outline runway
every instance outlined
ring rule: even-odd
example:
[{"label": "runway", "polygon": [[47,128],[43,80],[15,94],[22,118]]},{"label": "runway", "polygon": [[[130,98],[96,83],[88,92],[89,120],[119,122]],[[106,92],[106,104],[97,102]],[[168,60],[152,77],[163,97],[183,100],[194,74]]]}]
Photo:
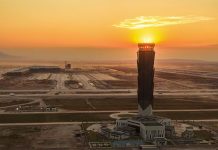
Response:
[{"label": "runway", "polygon": [[[104,111],[100,110],[92,110],[94,111],[87,110],[83,111],[71,110],[61,110],[57,112],[6,112],[0,113],[1,114],[56,114],[67,113],[71,114],[84,113],[137,113],[137,110],[102,110]],[[217,111],[218,114],[218,109],[156,109],[152,111],[155,112],[210,112]]]},{"label": "runway", "polygon": [[[53,90],[52,92],[48,90],[0,90],[0,98],[20,97],[59,97],[57,98],[66,97],[109,97],[113,96],[117,97],[136,97],[137,95],[137,90],[135,89],[109,89],[105,90],[95,89],[96,90]],[[159,96],[157,95],[170,96],[201,96],[218,95],[218,89],[200,89],[196,90],[158,90],[154,92],[154,95]],[[58,92],[59,91],[59,95],[54,94],[54,93]],[[9,94],[13,93],[13,95]]]}]

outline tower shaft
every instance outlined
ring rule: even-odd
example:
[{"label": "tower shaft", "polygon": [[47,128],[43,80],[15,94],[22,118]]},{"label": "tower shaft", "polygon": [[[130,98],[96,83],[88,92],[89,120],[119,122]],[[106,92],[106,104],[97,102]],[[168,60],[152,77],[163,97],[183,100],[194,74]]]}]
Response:
[{"label": "tower shaft", "polygon": [[155,57],[154,46],[156,46],[152,43],[142,43],[140,44],[139,45],[139,49],[137,54],[138,56],[137,64],[138,68],[138,103],[139,115],[144,116],[151,116],[152,114],[153,100],[154,82],[154,61]]}]

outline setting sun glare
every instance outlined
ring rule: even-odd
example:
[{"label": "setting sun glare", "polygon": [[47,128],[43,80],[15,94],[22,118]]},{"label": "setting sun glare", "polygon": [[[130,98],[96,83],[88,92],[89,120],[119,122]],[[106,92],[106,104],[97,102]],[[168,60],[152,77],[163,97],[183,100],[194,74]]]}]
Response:
[{"label": "setting sun glare", "polygon": [[138,43],[142,42],[147,43],[158,43],[162,41],[164,39],[161,39],[161,35],[157,34],[158,33],[154,34],[156,33],[152,34],[153,33],[145,34],[147,33],[143,34],[136,34],[138,33],[134,34],[133,35],[132,37],[133,43]]}]

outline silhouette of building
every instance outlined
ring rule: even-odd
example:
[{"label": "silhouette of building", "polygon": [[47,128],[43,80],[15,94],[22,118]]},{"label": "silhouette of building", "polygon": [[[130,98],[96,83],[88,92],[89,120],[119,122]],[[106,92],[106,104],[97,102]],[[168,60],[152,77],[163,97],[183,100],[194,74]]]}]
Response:
[{"label": "silhouette of building", "polygon": [[56,66],[31,66],[29,67],[21,68],[10,71],[4,74],[5,77],[10,76],[25,76],[29,75],[33,73],[57,73],[62,71],[62,69],[60,67]]},{"label": "silhouette of building", "polygon": [[139,115],[142,116],[151,116],[152,114],[153,99],[154,83],[154,64],[155,54],[154,50],[155,44],[153,43],[139,43],[138,46],[139,49],[137,53],[138,57],[137,63],[138,67],[138,103]]},{"label": "silhouette of building", "polygon": [[71,69],[71,64],[66,61],[65,62],[65,68],[66,70]]}]

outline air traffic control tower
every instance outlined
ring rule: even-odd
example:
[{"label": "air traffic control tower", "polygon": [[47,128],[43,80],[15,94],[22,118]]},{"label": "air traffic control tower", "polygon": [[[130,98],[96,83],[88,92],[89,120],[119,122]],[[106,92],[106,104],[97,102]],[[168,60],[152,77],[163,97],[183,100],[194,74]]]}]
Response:
[{"label": "air traffic control tower", "polygon": [[138,49],[137,55],[138,77],[138,102],[139,116],[151,116],[152,114],[153,99],[154,83],[154,65],[155,53],[154,49],[155,45],[154,43],[139,43],[138,45],[139,51]]},{"label": "air traffic control tower", "polygon": [[153,99],[154,85],[154,64],[155,54],[154,50],[155,44],[153,43],[139,43],[138,46],[139,49],[137,53],[138,77],[138,107],[139,111],[138,115],[129,118],[125,118],[117,119],[116,122],[116,128],[117,130],[121,129],[121,131],[124,131],[128,133],[131,130],[125,130],[129,127],[136,130],[134,131],[144,139],[144,141],[155,141],[155,138],[159,138],[163,140],[164,141],[166,141],[165,137],[165,133],[166,131],[172,133],[173,131],[171,127],[171,119],[153,115],[152,114]]}]

